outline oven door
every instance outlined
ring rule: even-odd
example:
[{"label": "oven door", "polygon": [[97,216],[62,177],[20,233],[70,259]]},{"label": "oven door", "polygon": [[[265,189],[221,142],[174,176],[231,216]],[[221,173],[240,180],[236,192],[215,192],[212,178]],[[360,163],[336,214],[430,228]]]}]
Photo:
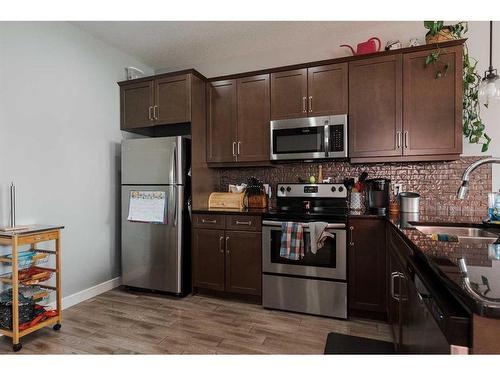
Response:
[{"label": "oven door", "polygon": [[327,155],[327,133],[329,129],[327,125],[331,122],[329,116],[318,117],[304,118],[271,121],[271,160],[312,159],[325,158]]},{"label": "oven door", "polygon": [[290,260],[280,256],[281,236],[282,236],[281,221],[271,221],[264,220],[262,229],[263,269],[263,273],[269,273],[331,279],[338,280],[346,280],[346,235],[345,224],[328,224],[327,231],[335,236],[332,238],[327,238],[324,247],[319,249],[314,255],[310,250],[310,233],[306,222],[304,225],[304,248],[305,256],[300,260]]}]

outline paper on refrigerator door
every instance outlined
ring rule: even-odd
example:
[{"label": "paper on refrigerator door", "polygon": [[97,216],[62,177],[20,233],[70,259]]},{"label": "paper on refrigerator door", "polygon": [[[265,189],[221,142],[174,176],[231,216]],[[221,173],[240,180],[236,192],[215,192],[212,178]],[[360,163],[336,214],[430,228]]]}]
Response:
[{"label": "paper on refrigerator door", "polygon": [[129,212],[127,220],[131,221],[153,223],[161,223],[166,224],[167,219],[165,214],[166,210],[166,193],[162,191],[130,191],[129,208]]}]

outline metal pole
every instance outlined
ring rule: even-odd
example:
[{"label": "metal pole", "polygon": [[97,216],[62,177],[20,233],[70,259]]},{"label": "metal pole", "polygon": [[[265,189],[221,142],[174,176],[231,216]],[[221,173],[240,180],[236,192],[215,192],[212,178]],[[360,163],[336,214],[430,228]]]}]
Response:
[{"label": "metal pole", "polygon": [[16,199],[15,194],[15,186],[13,182],[12,181],[10,188],[10,224],[11,228],[14,228],[15,226],[15,220],[16,222],[15,215],[16,204],[15,199]]},{"label": "metal pole", "polygon": [[493,28],[493,21],[490,21],[490,57],[490,62],[489,67],[490,73],[493,69],[492,62],[492,48]]}]

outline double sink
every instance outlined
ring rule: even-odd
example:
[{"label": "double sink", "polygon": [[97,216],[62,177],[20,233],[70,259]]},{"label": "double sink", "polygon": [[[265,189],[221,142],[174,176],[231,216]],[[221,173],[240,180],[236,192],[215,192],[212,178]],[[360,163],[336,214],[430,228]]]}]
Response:
[{"label": "double sink", "polygon": [[415,222],[410,224],[416,229],[426,235],[441,235],[456,236],[459,242],[474,242],[478,241],[483,242],[495,242],[498,238],[500,234],[495,233],[495,229],[484,228],[479,225],[477,226],[463,225],[465,226],[455,225],[450,226],[439,224],[426,224]]}]

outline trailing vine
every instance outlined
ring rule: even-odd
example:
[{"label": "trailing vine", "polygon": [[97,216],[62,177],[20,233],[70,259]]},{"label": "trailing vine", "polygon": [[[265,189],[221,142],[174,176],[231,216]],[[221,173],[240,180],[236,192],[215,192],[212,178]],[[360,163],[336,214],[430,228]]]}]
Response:
[{"label": "trailing vine", "polygon": [[[490,146],[491,139],[485,131],[485,125],[482,120],[480,115],[481,105],[479,99],[479,86],[481,82],[481,77],[477,72],[477,60],[469,56],[467,42],[464,43],[463,64],[463,134],[471,144],[482,144],[481,152],[486,152]],[[451,35],[456,39],[460,39],[468,30],[468,26],[467,22],[462,22],[452,25],[444,25],[442,21],[424,21],[424,27],[429,30],[426,35],[436,36],[441,30],[448,30]],[[441,51],[438,44],[437,50],[428,55],[425,61],[426,66],[432,65],[436,67],[436,80],[446,75],[449,65],[439,60]]]}]

